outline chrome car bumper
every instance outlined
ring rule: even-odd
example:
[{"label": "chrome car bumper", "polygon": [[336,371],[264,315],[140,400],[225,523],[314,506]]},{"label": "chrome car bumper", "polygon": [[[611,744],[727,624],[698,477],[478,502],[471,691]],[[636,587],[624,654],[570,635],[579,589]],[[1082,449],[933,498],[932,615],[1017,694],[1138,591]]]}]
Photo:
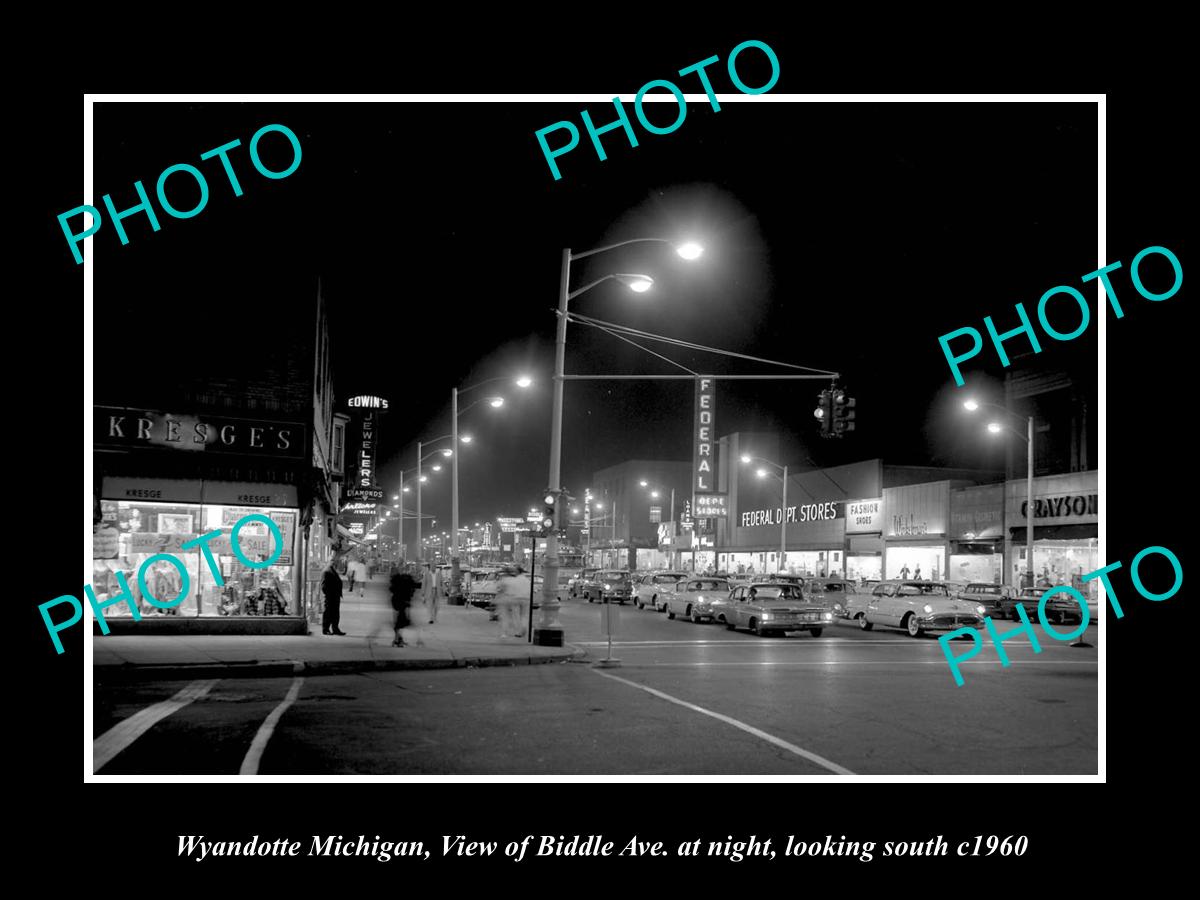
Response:
[{"label": "chrome car bumper", "polygon": [[964,627],[970,627],[983,628],[983,617],[977,614],[935,614],[924,617],[918,617],[917,621],[924,630],[931,631],[949,631]]}]

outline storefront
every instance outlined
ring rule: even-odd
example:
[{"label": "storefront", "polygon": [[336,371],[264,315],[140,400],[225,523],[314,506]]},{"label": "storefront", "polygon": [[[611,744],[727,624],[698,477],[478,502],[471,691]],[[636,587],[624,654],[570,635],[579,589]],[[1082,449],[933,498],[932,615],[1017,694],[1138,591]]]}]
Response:
[{"label": "storefront", "polygon": [[845,578],[858,582],[882,579],[883,544],[882,533],[884,518],[882,497],[849,501],[846,505],[846,555]]},{"label": "storefront", "polygon": [[[101,602],[119,593],[118,572],[123,572],[142,617],[303,616],[302,567],[297,564],[302,555],[297,524],[299,512],[295,486],[165,479],[116,478],[104,479],[101,502],[101,525],[94,530],[92,586]],[[158,553],[178,557],[188,575],[189,589],[183,603],[168,610],[153,606],[143,597],[137,576],[144,562]],[[179,569],[166,561],[158,561],[145,574],[145,587],[160,602],[179,596],[183,583]],[[252,514],[266,515],[277,527],[284,540],[279,549],[265,522],[250,522],[240,528],[237,540],[243,554],[252,561],[268,560],[279,550],[278,558],[266,569],[245,566],[233,552],[232,528],[241,519]],[[218,585],[213,566],[207,563],[200,544],[185,550],[181,546],[215,530],[221,535],[207,542],[224,584]],[[133,615],[126,603],[108,607],[105,618]]]},{"label": "storefront", "polygon": [[[314,536],[311,489],[305,489],[311,466],[304,424],[150,412],[96,406],[94,435],[97,518],[93,528],[92,586],[99,603],[121,595],[118,573],[123,574],[140,618],[135,620],[128,603],[117,602],[103,611],[114,630],[143,634],[170,632],[277,633],[304,634],[314,584],[333,551],[327,530],[333,529],[322,510]],[[137,577],[146,562],[159,553],[179,559],[183,571],[165,559],[151,564],[142,578],[147,594],[164,603],[184,594],[181,603],[166,610],[150,604]],[[260,569],[245,565],[234,551],[234,526],[250,515],[266,516],[279,532],[279,544],[264,521],[251,521],[238,526],[237,546],[248,561],[272,563]],[[218,535],[184,550],[183,545],[214,532]]]},{"label": "storefront", "polygon": [[[1098,527],[1099,519],[1098,472],[1092,471],[1040,477],[1034,480],[1034,527],[1033,568],[1035,583],[1039,585],[1071,585],[1091,599],[1096,599],[1096,580],[1084,584],[1082,576],[1099,568]],[[1023,479],[1006,483],[1006,525],[1010,540],[1006,581],[1015,585],[1024,583],[1023,574],[1027,569],[1026,561],[1027,485]]]},{"label": "storefront", "polygon": [[1006,583],[1004,560],[1004,512],[1005,490],[1004,483],[952,490],[950,501],[950,554],[948,580],[962,582]]},{"label": "storefront", "polygon": [[951,481],[940,481],[883,489],[884,520],[883,527],[884,549],[883,571],[886,579],[949,581],[947,567],[949,552],[947,534]]}]

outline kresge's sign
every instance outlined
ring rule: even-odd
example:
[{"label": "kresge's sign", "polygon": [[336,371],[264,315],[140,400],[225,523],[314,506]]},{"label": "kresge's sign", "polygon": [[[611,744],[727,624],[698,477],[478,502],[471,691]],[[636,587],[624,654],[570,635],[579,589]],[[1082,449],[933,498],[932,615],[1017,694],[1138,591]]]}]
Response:
[{"label": "kresge's sign", "polygon": [[184,414],[136,409],[95,406],[93,413],[94,443],[98,446],[114,446],[126,448],[158,448],[212,452],[238,453],[303,459],[305,454],[304,425],[300,423],[243,419],[205,414]]}]

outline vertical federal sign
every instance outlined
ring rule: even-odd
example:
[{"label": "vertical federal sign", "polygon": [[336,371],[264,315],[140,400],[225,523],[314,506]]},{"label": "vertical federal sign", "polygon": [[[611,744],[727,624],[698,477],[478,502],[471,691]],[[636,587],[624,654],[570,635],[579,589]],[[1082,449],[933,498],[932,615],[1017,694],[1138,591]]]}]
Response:
[{"label": "vertical federal sign", "polygon": [[698,492],[710,492],[716,489],[714,456],[715,438],[715,379],[704,376],[696,377],[694,443],[694,469],[692,489],[693,496]]},{"label": "vertical federal sign", "polygon": [[[716,490],[715,438],[715,378],[700,376],[695,380],[694,459],[691,499],[687,512],[689,518],[693,517],[696,506],[695,501],[697,493],[706,493]],[[692,564],[695,568],[695,549],[699,535],[706,533],[711,523],[696,516],[692,541],[693,553]]]}]

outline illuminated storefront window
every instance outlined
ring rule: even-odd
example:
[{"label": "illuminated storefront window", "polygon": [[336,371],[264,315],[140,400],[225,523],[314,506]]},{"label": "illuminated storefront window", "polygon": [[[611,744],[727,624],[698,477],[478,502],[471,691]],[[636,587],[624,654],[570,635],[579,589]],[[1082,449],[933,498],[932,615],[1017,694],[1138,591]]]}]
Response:
[{"label": "illuminated storefront window", "polygon": [[[170,503],[134,500],[101,500],[102,519],[93,544],[93,586],[100,601],[120,593],[116,572],[124,573],[141,616],[301,616],[298,592],[299,583],[297,517],[296,509],[208,504]],[[168,610],[153,606],[142,596],[137,576],[142,564],[153,555],[166,553],[182,561],[189,577],[189,593],[179,605]],[[277,560],[269,567],[254,569],[243,564],[233,552],[231,534],[233,525],[249,514],[266,515],[276,524],[284,540]],[[238,542],[243,554],[250,560],[263,561],[275,554],[275,541],[264,522],[248,522],[239,531]],[[178,568],[162,560],[145,572],[145,587],[156,599],[167,601],[179,595],[182,580]],[[181,545],[215,530],[222,534],[208,542],[224,583],[220,586],[199,545],[186,550]],[[124,603],[107,608],[106,616],[132,615]]]}]

